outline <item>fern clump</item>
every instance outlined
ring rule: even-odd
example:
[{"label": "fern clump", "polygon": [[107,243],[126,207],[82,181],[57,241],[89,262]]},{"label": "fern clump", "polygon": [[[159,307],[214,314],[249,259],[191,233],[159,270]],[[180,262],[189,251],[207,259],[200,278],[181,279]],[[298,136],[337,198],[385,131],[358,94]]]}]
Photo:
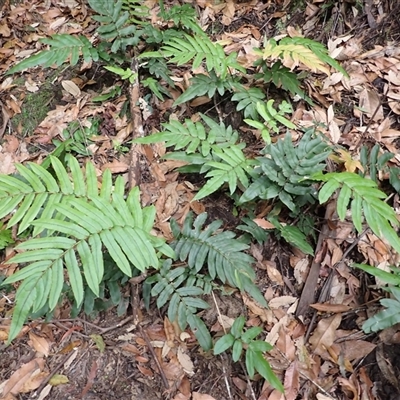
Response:
[{"label": "fern clump", "polygon": [[257,158],[258,164],[255,172],[258,174],[258,178],[249,186],[240,199],[240,203],[248,202],[256,198],[269,199],[277,198],[293,212],[299,212],[301,205],[314,201],[317,195],[317,190],[314,186],[311,177],[312,175],[325,169],[325,161],[331,152],[328,146],[320,136],[315,136],[312,130],[308,130],[300,140],[296,147],[293,145],[290,133],[287,133],[283,140],[278,140],[276,143],[267,145],[263,151],[264,157]]},{"label": "fern clump", "polygon": [[4,285],[21,281],[16,294],[16,303],[9,337],[9,341],[15,338],[28,316],[41,310],[50,311],[54,310],[64,291],[65,272],[68,277],[68,285],[71,289],[77,306],[83,302],[86,285],[97,297],[104,272],[104,264],[103,253],[105,249],[117,266],[126,275],[131,277],[135,269],[142,271],[150,267],[159,268],[158,251],[170,257],[174,256],[174,251],[161,240],[150,233],[154,223],[155,211],[154,207],[141,207],[138,188],[134,188],[125,199],[124,194],[125,185],[121,177],[113,184],[110,171],[104,173],[100,190],[94,165],[87,162],[84,174],[75,158],[69,156],[69,172],[57,158],[51,157],[51,163],[55,176],[37,164],[29,163],[28,167],[17,165],[19,176],[0,175],[0,197],[2,204],[0,211],[0,218],[14,212],[13,216],[8,223],[7,228],[19,224],[18,234],[33,226],[32,238],[16,246],[17,254],[7,262],[25,265],[20,270],[5,280]]}]

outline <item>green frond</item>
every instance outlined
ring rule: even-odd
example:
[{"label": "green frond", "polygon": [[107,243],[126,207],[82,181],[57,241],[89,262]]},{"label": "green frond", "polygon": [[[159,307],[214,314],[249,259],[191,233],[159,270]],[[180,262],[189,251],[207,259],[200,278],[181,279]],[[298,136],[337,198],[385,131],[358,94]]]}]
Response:
[{"label": "green frond", "polygon": [[181,232],[175,221],[171,221],[171,228],[174,234],[175,240],[172,246],[174,248],[177,258],[182,261],[187,261],[189,267],[197,273],[203,268],[207,268],[211,279],[219,278],[223,283],[227,283],[242,290],[244,289],[242,282],[246,282],[247,287],[251,286],[256,294],[255,299],[265,306],[265,301],[252,282],[255,278],[254,270],[252,268],[253,258],[244,252],[249,246],[235,239],[235,233],[227,231],[218,233],[217,232],[221,225],[221,221],[215,221],[203,230],[207,214],[203,213],[198,216],[194,222],[192,214],[189,214],[185,221]]},{"label": "green frond", "polygon": [[50,38],[46,38],[39,40],[43,43],[46,44],[51,48],[42,51],[25,59],[7,71],[7,75],[22,71],[26,69],[39,66],[48,67],[52,66],[54,64],[59,66],[66,62],[70,58],[70,65],[73,66],[77,64],[80,54],[83,54],[85,62],[98,61],[99,56],[96,50],[85,36],[81,35],[77,36],[73,36],[69,34],[56,34]]},{"label": "green frond", "polygon": [[207,172],[205,177],[209,178],[206,183],[195,196],[193,200],[198,200],[207,196],[221,188],[224,183],[228,183],[231,194],[233,194],[236,189],[239,182],[246,189],[249,185],[249,181],[248,177],[252,172],[253,161],[246,158],[239,146],[233,145],[229,147],[223,148],[213,145],[212,147],[211,145],[213,158],[221,161],[207,161],[200,170],[201,173]]},{"label": "green frond", "polygon": [[265,199],[279,198],[290,210],[297,211],[302,202],[301,199],[310,202],[316,197],[316,191],[312,184],[311,176],[321,171],[325,168],[325,160],[329,156],[330,151],[326,143],[322,140],[320,136],[314,136],[313,130],[308,130],[295,147],[292,141],[289,131],[283,140],[278,140],[276,143],[267,145],[263,151],[267,155],[257,159],[259,166],[255,172],[260,176],[251,183],[240,199],[240,203],[246,202],[258,197]]},{"label": "green frond", "polygon": [[238,111],[244,110],[244,118],[250,118],[254,120],[258,120],[258,113],[256,108],[257,104],[265,99],[265,93],[261,89],[257,87],[253,87],[247,88],[242,85],[235,85],[235,93],[232,97],[231,101],[238,101],[237,107],[236,107]]},{"label": "green frond", "polygon": [[314,179],[326,182],[319,191],[319,200],[321,204],[326,202],[333,194],[336,190],[340,190],[337,202],[337,211],[340,219],[344,221],[350,202],[351,215],[355,226],[358,232],[362,232],[362,213],[371,229],[378,237],[385,238],[396,251],[400,253],[400,240],[396,232],[391,225],[398,226],[398,222],[395,211],[384,201],[386,194],[379,190],[376,183],[372,180],[350,172],[324,174],[320,173],[313,176]]},{"label": "green frond", "polygon": [[[22,280],[21,290],[17,291],[17,304],[12,322],[10,341],[15,337],[14,333],[20,330],[28,315],[47,306],[50,311],[56,307],[64,289],[64,267],[66,270],[69,284],[78,306],[83,302],[86,284],[96,296],[100,295],[100,286],[104,276],[104,266],[103,253],[105,248],[121,272],[131,277],[134,269],[143,271],[150,267],[158,268],[158,251],[174,258],[174,251],[160,238],[156,238],[150,233],[154,224],[155,212],[154,207],[141,208],[139,189],[134,187],[125,201],[123,196],[125,185],[121,178],[113,184],[110,171],[103,173],[102,184],[99,191],[95,169],[91,163],[87,164],[83,173],[77,160],[68,156],[68,171],[57,158],[52,157],[51,162],[56,178],[39,165],[17,166],[20,175],[13,177],[0,177],[7,184],[1,185],[0,196],[7,204],[0,211],[16,211],[9,222],[9,227],[18,224],[20,233],[33,225],[35,236],[16,247],[18,253],[7,262],[11,263],[26,264],[20,270],[5,280],[4,285]],[[26,288],[35,293],[29,302],[20,302],[20,298],[26,294]],[[26,284],[28,280],[35,280],[40,292]],[[38,233],[42,233],[43,237],[35,237]]]}]

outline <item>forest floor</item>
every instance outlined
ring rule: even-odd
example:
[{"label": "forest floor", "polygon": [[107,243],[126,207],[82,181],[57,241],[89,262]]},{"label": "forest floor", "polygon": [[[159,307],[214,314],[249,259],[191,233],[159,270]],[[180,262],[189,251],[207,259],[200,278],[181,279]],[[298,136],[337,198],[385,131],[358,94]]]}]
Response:
[{"label": "forest floor", "polygon": [[[265,244],[252,246],[250,250],[256,260],[257,284],[271,307],[267,311],[237,292],[207,299],[211,306],[202,316],[210,330],[218,335],[222,331],[218,315],[231,320],[246,314],[249,322],[264,325],[267,341],[275,346],[268,356],[271,366],[284,383],[288,400],[305,399],[400,399],[400,336],[396,326],[368,336],[361,329],[362,322],[376,311],[382,292],[367,275],[348,266],[346,259],[382,266],[396,261],[384,242],[369,233],[347,252],[354,239],[353,226],[345,222],[328,223],[322,216],[315,239],[329,231],[315,254],[318,258],[317,285],[308,287],[311,260],[308,256],[272,237]],[[100,311],[92,317],[70,318],[70,304],[60,305],[51,321],[32,320],[10,346],[5,345],[13,294],[0,294],[0,349],[0,392],[5,400],[17,399],[178,400],[229,400],[233,399],[276,400],[285,399],[261,379],[250,381],[243,363],[234,363],[228,355],[215,356],[202,352],[190,331],[186,352],[165,358],[160,356],[170,338],[171,324],[154,303],[148,311],[140,299],[140,285],[131,284],[124,295],[130,299],[126,314],[119,317],[115,308]],[[393,162],[399,164],[400,128],[400,4],[389,0],[291,1],[192,1],[202,24],[214,39],[229,43],[227,51],[237,51],[245,57],[248,49],[269,38],[295,31],[324,44],[349,73],[348,80],[338,73],[327,75],[308,74],[303,84],[314,105],[295,103],[294,119],[304,126],[312,120],[324,124],[327,135],[343,146],[342,161],[348,171],[357,169],[361,144],[371,148],[376,144],[396,155]],[[83,160],[89,157],[100,173],[109,167],[115,175],[128,176],[131,123],[126,113],[127,86],[96,64],[83,68],[33,69],[14,76],[4,76],[9,68],[38,49],[38,39],[57,33],[93,35],[96,25],[87,6],[79,0],[31,0],[14,3],[0,1],[0,173],[15,173],[15,163],[40,162],[70,135],[74,140],[72,150]],[[155,205],[157,212],[157,231],[168,239],[172,238],[168,220],[173,217],[181,223],[190,210],[197,214],[207,210],[210,220],[221,219],[225,227],[234,230],[239,222],[228,197],[219,192],[201,201],[191,202],[202,182],[189,175],[183,178],[173,171],[177,164],[157,161],[160,148],[147,153],[151,165],[147,178],[141,183],[142,203]],[[153,132],[175,112],[172,98],[163,102],[152,98],[152,115],[143,116],[145,133]],[[218,112],[247,138],[249,132],[241,131],[242,119],[227,99],[221,99]],[[212,103],[181,105],[178,118],[192,118],[196,113],[217,114]],[[117,84],[123,89],[114,100],[95,103],[91,99]],[[88,129],[78,137],[70,130],[73,121]],[[153,16],[153,23],[157,23],[158,1],[147,1]],[[100,120],[95,138],[87,121],[94,117]],[[296,310],[300,302],[306,311],[299,320]],[[260,145],[253,136],[246,139],[256,150]],[[334,343],[328,351],[324,346],[327,336]],[[2,259],[8,259],[12,250],[5,249]],[[7,274],[9,266],[2,263],[0,270]],[[397,193],[393,193],[395,205],[399,201]],[[338,264],[334,274],[330,267]]]}]

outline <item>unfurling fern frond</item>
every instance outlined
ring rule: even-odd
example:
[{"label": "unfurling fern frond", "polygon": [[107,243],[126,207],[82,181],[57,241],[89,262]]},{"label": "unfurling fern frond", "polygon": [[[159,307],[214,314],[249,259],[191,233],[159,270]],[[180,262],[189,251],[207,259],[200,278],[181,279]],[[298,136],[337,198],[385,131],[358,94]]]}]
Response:
[{"label": "unfurling fern frond", "polygon": [[181,261],[186,261],[190,269],[197,273],[203,268],[207,268],[208,274],[213,281],[216,277],[223,283],[227,283],[246,292],[262,305],[267,306],[264,298],[257,287],[254,283],[255,277],[255,273],[252,267],[254,259],[243,251],[249,247],[235,238],[235,234],[229,231],[217,232],[223,223],[220,221],[214,221],[204,229],[204,225],[207,218],[207,213],[200,214],[193,222],[193,215],[189,214],[184,223],[182,231],[174,220],[170,223],[175,240],[171,245],[175,251],[176,257]]},{"label": "unfurling fern frond", "polygon": [[394,209],[382,200],[388,196],[377,188],[377,184],[373,180],[359,176],[358,174],[347,172],[339,173],[317,174],[312,177],[320,181],[326,182],[320,190],[319,195],[319,200],[321,204],[326,202],[338,188],[340,191],[337,200],[337,211],[338,215],[341,220],[345,219],[347,210],[350,206],[352,220],[358,232],[362,232],[362,226],[363,214],[369,227],[378,237],[386,239],[395,250],[400,253],[400,239],[397,233],[392,226],[398,226],[398,221]]},{"label": "unfurling fern frond", "polygon": [[4,198],[0,213],[2,217],[11,212],[17,210],[7,225],[11,226],[20,223],[20,233],[30,226],[34,227],[34,236],[42,232],[43,237],[30,239],[20,244],[15,249],[20,252],[7,262],[27,265],[5,280],[4,284],[22,281],[16,293],[16,300],[10,332],[9,341],[15,338],[28,316],[46,306],[50,311],[54,309],[62,294],[64,283],[64,265],[68,276],[70,285],[77,305],[80,305],[84,297],[84,284],[88,286],[94,294],[99,295],[99,285],[102,280],[104,272],[103,249],[107,251],[120,270],[128,276],[132,276],[133,268],[143,271],[151,266],[158,268],[157,250],[173,258],[174,252],[164,241],[151,235],[155,214],[154,207],[141,208],[138,188],[134,188],[124,200],[124,183],[122,179],[117,179],[113,186],[110,171],[104,174],[100,191],[94,166],[88,162],[84,175],[75,158],[69,157],[69,173],[57,158],[52,158],[51,163],[56,175],[56,179],[42,167],[32,163],[27,167],[19,165],[20,178],[0,175],[1,188],[0,199]]},{"label": "unfurling fern frond", "polygon": [[303,136],[296,147],[293,145],[290,133],[287,134],[283,140],[279,140],[274,144],[267,145],[263,152],[267,155],[257,159],[259,166],[255,171],[260,175],[248,188],[241,197],[240,201],[241,203],[249,201],[257,197],[265,199],[279,198],[291,211],[298,211],[299,207],[307,202],[312,202],[317,193],[312,184],[311,175],[323,170],[326,167],[324,162],[331,152],[326,144],[319,135],[313,138],[313,130],[308,130]]}]

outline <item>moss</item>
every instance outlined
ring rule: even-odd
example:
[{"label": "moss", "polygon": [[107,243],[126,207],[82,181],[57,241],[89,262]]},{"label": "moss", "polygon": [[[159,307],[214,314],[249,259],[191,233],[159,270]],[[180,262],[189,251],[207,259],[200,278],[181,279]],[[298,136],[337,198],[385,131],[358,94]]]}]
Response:
[{"label": "moss", "polygon": [[55,95],[53,85],[47,82],[45,82],[36,93],[28,93],[25,98],[21,107],[21,113],[15,115],[12,119],[12,124],[16,127],[21,125],[22,129],[22,133],[24,136],[32,134],[35,129],[45,118],[47,114],[51,109],[50,104]]}]

